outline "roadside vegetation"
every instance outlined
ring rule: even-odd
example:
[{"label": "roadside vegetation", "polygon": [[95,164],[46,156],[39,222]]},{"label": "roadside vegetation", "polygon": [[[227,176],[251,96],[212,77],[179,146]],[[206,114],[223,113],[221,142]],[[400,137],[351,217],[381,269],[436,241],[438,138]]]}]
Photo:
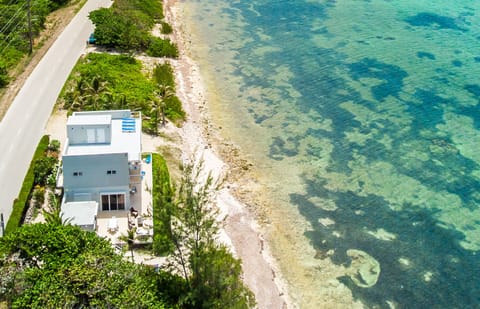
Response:
[{"label": "roadside vegetation", "polygon": [[[68,0],[40,0],[30,1],[26,0],[12,1],[2,0],[0,3],[0,88],[7,86],[11,78],[9,74],[31,50],[30,39],[34,40],[44,28],[47,15],[53,11],[63,6],[69,2]],[[30,7],[30,19],[28,12]],[[29,19],[31,27],[29,29]]]},{"label": "roadside vegetation", "polygon": [[5,234],[12,233],[23,223],[27,209],[33,197],[33,203],[40,207],[43,203],[47,192],[46,187],[50,187],[51,192],[55,187],[55,180],[56,168],[58,161],[59,142],[55,140],[50,142],[49,136],[45,134],[40,141],[34,154],[32,161],[25,177],[18,197],[14,200],[12,212],[5,228]]},{"label": "roadside vegetation", "polygon": [[121,51],[138,52],[145,52],[147,55],[155,57],[170,57],[174,58],[178,57],[178,48],[167,38],[163,39],[152,35],[151,31],[155,24],[160,24],[162,29],[162,33],[171,33],[171,28],[169,24],[162,20],[164,18],[161,1],[155,0],[116,0],[110,8],[101,8],[95,11],[91,12],[89,16],[95,26],[94,36],[96,40],[96,44],[111,48],[115,48]]}]

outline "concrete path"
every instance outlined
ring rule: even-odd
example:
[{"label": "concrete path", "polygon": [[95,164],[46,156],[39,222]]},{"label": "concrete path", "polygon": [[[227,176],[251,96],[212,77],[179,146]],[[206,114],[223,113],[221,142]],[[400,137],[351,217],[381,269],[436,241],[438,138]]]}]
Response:
[{"label": "concrete path", "polygon": [[11,213],[13,201],[17,197],[36,147],[44,131],[45,126],[51,113],[57,98],[63,86],[73,67],[85,49],[87,39],[93,30],[93,26],[88,17],[89,12],[100,7],[108,7],[113,3],[109,0],[89,0],[65,29],[39,63],[20,91],[0,124],[0,211],[3,215],[6,224]]}]

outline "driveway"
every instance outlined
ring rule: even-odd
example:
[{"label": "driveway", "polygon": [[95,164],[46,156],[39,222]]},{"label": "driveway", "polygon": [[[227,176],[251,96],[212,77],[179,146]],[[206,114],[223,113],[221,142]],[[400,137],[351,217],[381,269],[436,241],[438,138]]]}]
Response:
[{"label": "driveway", "polygon": [[4,215],[5,225],[10,216],[14,199],[18,196],[24,178],[37,145],[44,131],[46,124],[61,90],[73,67],[86,48],[86,41],[93,29],[93,25],[88,18],[89,12],[100,7],[108,7],[113,3],[109,0],[89,0],[65,29],[39,63],[20,91],[0,124],[0,213]]}]

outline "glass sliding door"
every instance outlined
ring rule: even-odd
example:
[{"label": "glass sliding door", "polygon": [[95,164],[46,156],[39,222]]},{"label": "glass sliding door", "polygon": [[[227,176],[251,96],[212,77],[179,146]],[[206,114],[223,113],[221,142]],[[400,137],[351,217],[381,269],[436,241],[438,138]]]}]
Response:
[{"label": "glass sliding door", "polygon": [[102,204],[102,210],[104,211],[125,210],[125,194],[121,193],[119,194],[104,194],[101,196]]},{"label": "glass sliding door", "polygon": [[117,197],[118,210],[125,210],[125,195],[123,194],[118,194]]},{"label": "glass sliding door", "polygon": [[110,210],[109,203],[109,195],[103,195],[101,196],[102,204],[102,211],[106,211]]},{"label": "glass sliding door", "polygon": [[113,194],[111,195],[110,196],[110,210],[115,210],[119,209],[117,207],[117,194]]}]

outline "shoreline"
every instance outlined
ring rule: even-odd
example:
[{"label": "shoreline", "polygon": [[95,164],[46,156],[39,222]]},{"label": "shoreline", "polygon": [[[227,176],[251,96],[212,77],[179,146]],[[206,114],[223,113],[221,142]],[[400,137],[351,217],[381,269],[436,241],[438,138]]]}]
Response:
[{"label": "shoreline", "polygon": [[211,171],[214,177],[226,176],[225,188],[220,191],[217,197],[217,206],[220,210],[222,216],[226,216],[225,225],[220,237],[223,242],[230,247],[236,256],[242,260],[242,268],[245,283],[255,295],[258,308],[296,308],[288,294],[287,285],[280,272],[261,227],[257,222],[258,218],[248,205],[235,196],[236,180],[243,175],[250,165],[247,161],[234,157],[239,154],[239,149],[231,143],[222,139],[219,131],[209,117],[206,89],[202,79],[198,65],[190,58],[188,45],[190,41],[182,26],[181,15],[176,5],[176,0],[164,0],[164,13],[166,21],[172,25],[173,30],[172,39],[178,46],[180,55],[178,60],[170,61],[176,77],[177,95],[183,103],[184,108],[188,115],[188,119],[180,130],[183,157],[188,158],[194,155],[204,158],[204,166],[206,171]]}]

